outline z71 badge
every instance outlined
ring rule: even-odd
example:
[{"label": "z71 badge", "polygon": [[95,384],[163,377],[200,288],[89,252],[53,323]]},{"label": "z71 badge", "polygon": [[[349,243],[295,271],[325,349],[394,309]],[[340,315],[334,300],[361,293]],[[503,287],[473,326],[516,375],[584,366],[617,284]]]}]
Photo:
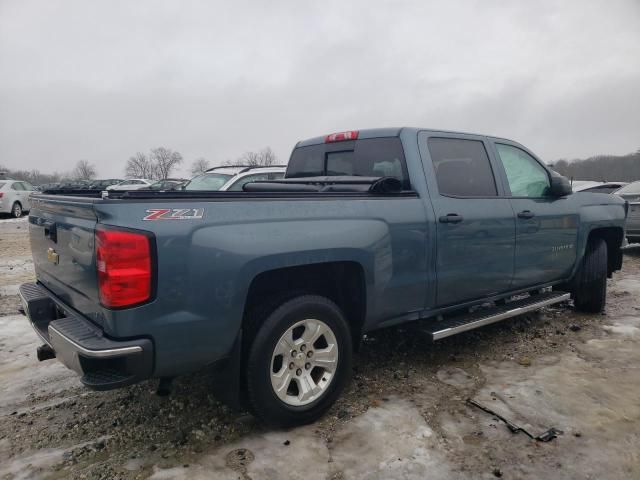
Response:
[{"label": "z71 badge", "polygon": [[202,219],[204,214],[204,209],[164,209],[158,208],[156,209],[147,209],[146,211],[147,215],[142,220],[189,220]]}]

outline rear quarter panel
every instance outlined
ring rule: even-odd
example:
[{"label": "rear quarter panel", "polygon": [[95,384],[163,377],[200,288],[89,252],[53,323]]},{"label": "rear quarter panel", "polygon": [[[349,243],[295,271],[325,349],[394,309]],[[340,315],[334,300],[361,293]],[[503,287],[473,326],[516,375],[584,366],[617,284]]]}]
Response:
[{"label": "rear quarter panel", "polygon": [[229,352],[240,328],[247,294],[252,280],[262,272],[285,267],[335,261],[356,261],[364,269],[367,292],[367,325],[372,326],[385,319],[411,311],[422,311],[426,295],[427,267],[425,241],[427,230],[423,203],[418,197],[400,198],[381,198],[205,201],[154,203],[153,208],[204,208],[204,218],[196,220],[142,221],[149,203],[106,201],[96,206],[101,224],[148,230],[155,234],[158,252],[157,291],[155,301],[136,308],[119,311],[104,310],[104,324],[107,331],[116,337],[151,336],[157,352],[155,375],[171,375],[215,361]]}]

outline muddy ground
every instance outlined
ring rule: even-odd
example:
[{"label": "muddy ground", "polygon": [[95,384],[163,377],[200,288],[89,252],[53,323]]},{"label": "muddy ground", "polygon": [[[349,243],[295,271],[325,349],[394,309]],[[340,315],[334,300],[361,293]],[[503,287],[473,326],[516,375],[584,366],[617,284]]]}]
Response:
[{"label": "muddy ground", "polygon": [[[609,302],[605,315],[578,315],[567,305],[518,318],[430,345],[418,324],[382,331],[368,337],[355,362],[354,380],[346,393],[323,420],[307,427],[284,431],[265,429],[246,413],[231,412],[210,394],[211,377],[205,372],[179,379],[171,397],[156,397],[154,381],[111,392],[92,392],[83,388],[74,375],[55,361],[39,363],[34,354],[39,342],[23,316],[16,314],[18,284],[34,279],[25,219],[0,221],[0,479],[59,478],[250,479],[540,479],[640,479],[640,246],[626,249],[624,268],[609,283]],[[563,432],[547,443],[510,431],[502,420],[468,404],[471,397],[537,436],[552,427]]]}]

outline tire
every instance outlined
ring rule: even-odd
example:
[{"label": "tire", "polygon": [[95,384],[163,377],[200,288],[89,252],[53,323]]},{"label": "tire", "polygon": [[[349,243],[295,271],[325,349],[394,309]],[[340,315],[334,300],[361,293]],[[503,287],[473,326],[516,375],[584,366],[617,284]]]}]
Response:
[{"label": "tire", "polygon": [[581,266],[577,274],[574,292],[574,303],[577,310],[589,313],[599,313],[603,311],[606,303],[607,277],[607,246],[605,241],[599,238],[593,238],[588,242]]},{"label": "tire", "polygon": [[255,416],[265,424],[278,427],[289,427],[311,423],[321,417],[335,402],[348,382],[351,374],[352,354],[352,345],[350,329],[343,313],[335,303],[324,297],[313,295],[302,295],[286,301],[273,310],[260,324],[249,347],[245,364],[245,377],[248,405]]},{"label": "tire", "polygon": [[11,212],[12,217],[16,218],[20,218],[22,216],[23,212],[21,204],[18,202],[14,202]]}]

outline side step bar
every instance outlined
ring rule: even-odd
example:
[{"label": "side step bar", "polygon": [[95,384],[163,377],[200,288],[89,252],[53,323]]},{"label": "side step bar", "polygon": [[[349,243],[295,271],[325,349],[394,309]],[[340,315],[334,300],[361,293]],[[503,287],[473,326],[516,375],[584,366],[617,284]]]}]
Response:
[{"label": "side step bar", "polygon": [[551,305],[569,300],[571,294],[564,292],[552,291],[529,296],[525,298],[509,302],[503,305],[478,310],[472,313],[468,313],[432,322],[426,326],[426,332],[431,335],[432,342],[438,340],[460,333],[474,329]]}]

